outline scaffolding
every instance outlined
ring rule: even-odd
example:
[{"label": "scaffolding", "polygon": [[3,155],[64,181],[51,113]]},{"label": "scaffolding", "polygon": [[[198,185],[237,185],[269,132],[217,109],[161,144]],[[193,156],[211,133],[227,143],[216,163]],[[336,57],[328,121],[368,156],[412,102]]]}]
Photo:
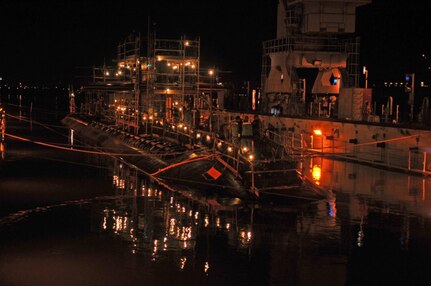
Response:
[{"label": "scaffolding", "polygon": [[81,104],[81,113],[96,115],[100,121],[117,126],[126,131],[139,134],[144,126],[147,132],[147,126],[154,121],[164,121],[172,123],[181,122],[188,124],[195,122],[193,112],[196,107],[200,93],[200,39],[190,40],[182,36],[179,40],[165,39],[157,39],[154,32],[149,31],[146,43],[146,57],[142,56],[144,53],[140,34],[133,34],[118,44],[117,51],[116,65],[110,66],[93,67],[93,75],[91,83],[84,86],[81,91],[84,95]]}]

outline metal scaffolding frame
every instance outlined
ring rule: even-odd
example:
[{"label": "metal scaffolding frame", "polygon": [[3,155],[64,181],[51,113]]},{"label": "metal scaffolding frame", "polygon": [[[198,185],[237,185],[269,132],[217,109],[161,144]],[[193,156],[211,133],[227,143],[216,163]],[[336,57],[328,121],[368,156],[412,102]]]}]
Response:
[{"label": "metal scaffolding frame", "polygon": [[150,124],[149,120],[155,119],[165,120],[172,122],[186,122],[192,124],[195,120],[193,111],[197,106],[198,99],[201,95],[200,90],[201,81],[200,70],[200,39],[189,40],[182,36],[179,40],[165,39],[157,39],[153,31],[148,31],[146,42],[146,57],[141,56],[144,52],[140,34],[132,34],[123,41],[118,44],[117,51],[116,66],[109,66],[105,64],[101,67],[93,67],[93,73],[92,82],[82,88],[85,103],[81,109],[81,112],[93,115],[96,101],[103,101],[102,108],[110,109],[100,113],[101,119],[107,123],[119,126],[125,130],[139,135],[141,126]]}]

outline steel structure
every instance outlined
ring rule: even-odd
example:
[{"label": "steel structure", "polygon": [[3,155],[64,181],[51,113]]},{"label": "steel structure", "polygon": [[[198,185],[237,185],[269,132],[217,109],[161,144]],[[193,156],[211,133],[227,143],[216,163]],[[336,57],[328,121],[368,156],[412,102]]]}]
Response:
[{"label": "steel structure", "polygon": [[[277,26],[277,38],[263,42],[261,83],[263,92],[263,112],[270,112],[274,106],[284,106],[284,114],[291,115],[305,114],[306,91],[315,95],[338,95],[341,87],[359,87],[359,38],[352,36],[355,30],[355,12],[357,7],[370,3],[370,0],[335,0],[331,1],[315,0],[298,0],[294,1],[280,0],[278,5]],[[304,69],[317,69],[317,77],[304,76]]]}]

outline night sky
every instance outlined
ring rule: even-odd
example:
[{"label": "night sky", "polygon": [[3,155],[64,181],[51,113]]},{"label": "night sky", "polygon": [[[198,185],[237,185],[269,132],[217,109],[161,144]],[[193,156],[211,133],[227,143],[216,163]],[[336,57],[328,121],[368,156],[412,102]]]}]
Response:
[{"label": "night sky", "polygon": [[[149,15],[158,37],[171,38],[178,38],[184,35],[190,38],[200,37],[202,65],[214,65],[223,71],[231,71],[237,80],[249,80],[258,82],[260,78],[261,50],[261,42],[275,37],[277,0],[261,0],[177,1],[110,1],[86,3],[87,1],[16,1],[0,1],[0,76],[7,80],[54,83],[58,81],[71,82],[85,69],[93,65],[112,64],[111,59],[115,58],[116,44],[134,30],[146,34]],[[431,62],[420,57],[424,53],[430,56],[431,16],[425,14],[428,7],[411,2],[409,5],[387,0],[377,0],[373,4],[358,9],[357,34],[361,37],[362,64],[368,66],[370,81],[377,80],[402,78],[405,72],[422,72],[426,76],[428,66]]]}]

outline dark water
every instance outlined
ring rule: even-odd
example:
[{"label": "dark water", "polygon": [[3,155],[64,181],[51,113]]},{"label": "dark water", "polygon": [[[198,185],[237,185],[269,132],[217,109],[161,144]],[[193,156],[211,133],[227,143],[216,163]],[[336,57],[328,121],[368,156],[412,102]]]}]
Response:
[{"label": "dark water", "polygon": [[[352,164],[321,159],[305,162],[309,175],[324,188],[333,190],[332,196],[325,200],[297,205],[271,204],[243,204],[236,200],[217,201],[214,197],[194,197],[187,194],[169,191],[151,181],[117,159],[54,149],[5,137],[3,158],[0,162],[0,285],[428,285],[431,248],[431,220],[430,181],[423,179]],[[40,141],[66,145],[71,143],[71,132],[58,124],[59,115],[41,115],[31,121],[8,120],[8,133]],[[21,112],[22,119],[29,119],[29,113]],[[73,138],[74,145],[82,145],[78,138]],[[42,126],[36,122],[49,122]]]}]

